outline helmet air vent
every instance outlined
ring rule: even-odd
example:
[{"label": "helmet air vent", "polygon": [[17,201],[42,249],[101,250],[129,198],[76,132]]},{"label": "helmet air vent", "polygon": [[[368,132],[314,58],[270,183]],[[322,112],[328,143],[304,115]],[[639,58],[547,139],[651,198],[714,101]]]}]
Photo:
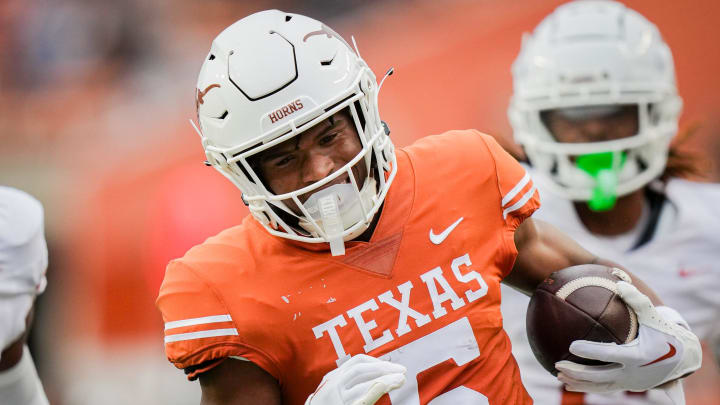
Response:
[{"label": "helmet air vent", "polygon": [[319,63],[323,66],[330,66],[334,60],[335,58],[335,54],[333,57],[328,60],[323,60]]}]

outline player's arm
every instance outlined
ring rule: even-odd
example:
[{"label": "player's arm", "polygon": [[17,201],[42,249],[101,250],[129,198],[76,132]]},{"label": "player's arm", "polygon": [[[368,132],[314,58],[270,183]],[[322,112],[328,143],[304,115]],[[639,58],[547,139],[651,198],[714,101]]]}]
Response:
[{"label": "player's arm", "polygon": [[277,381],[268,373],[252,362],[228,358],[207,372],[200,374],[199,380],[202,393],[201,405],[234,405],[257,404],[278,405],[282,404],[280,389]]},{"label": "player's arm", "polygon": [[[326,374],[315,391],[307,399],[304,405],[371,405],[390,390],[400,387],[405,381],[405,367],[362,354],[354,356],[339,367]],[[199,376],[202,393],[201,405],[218,405],[223,404],[234,405],[257,404],[280,405],[282,401],[280,389],[277,381],[269,374],[253,363],[229,358],[210,370]]]},{"label": "player's arm", "polygon": [[[624,390],[643,391],[678,379],[698,369],[701,362],[701,348],[698,340],[678,313],[670,308],[653,304],[660,304],[660,299],[639,279],[628,272],[634,284],[621,281],[616,284],[618,294],[637,315],[639,326],[638,338],[625,345],[584,341],[575,341],[570,345],[569,351],[577,356],[616,364],[597,366],[589,366],[566,361],[557,362],[555,366],[560,372],[558,376],[568,389],[575,391],[602,392]],[[587,251],[561,232],[548,224],[529,218],[540,205],[539,197],[528,173],[495,142],[480,135],[495,163],[500,204],[507,229],[514,231],[512,240],[518,253],[510,273],[505,276],[505,282],[529,295],[552,272],[574,265],[589,264],[602,264],[623,269],[616,264],[599,258]]]},{"label": "player's arm", "polygon": [[562,232],[550,224],[544,221],[527,218],[517,228],[514,235],[514,239],[518,254],[512,272],[503,280],[508,284],[520,290],[530,296],[537,286],[553,272],[571,266],[585,264],[599,264],[622,269],[629,274],[638,290],[650,298],[655,305],[662,305],[661,300],[647,285],[625,268],[609,260],[600,258],[586,250]]},{"label": "player's arm", "polygon": [[[638,337],[631,342],[623,345],[585,341],[574,341],[570,347],[570,352],[578,356],[615,364],[599,366],[590,366],[567,361],[559,361],[555,366],[560,372],[557,377],[572,391],[599,392],[610,392],[622,390],[642,391],[663,385],[675,403],[682,403],[682,389],[677,380],[690,374],[701,366],[701,350],[698,338],[690,331],[687,323],[675,310],[660,305],[660,300],[642,281],[628,272],[632,280],[632,284],[622,281],[617,283],[618,294],[636,314],[640,325]],[[528,218],[518,227],[514,238],[518,253],[512,272],[506,279],[509,284],[529,294],[552,272],[569,266],[583,264],[601,264],[621,268],[617,264],[598,258],[584,249],[561,232],[547,223]],[[652,364],[654,368],[645,368]]]}]

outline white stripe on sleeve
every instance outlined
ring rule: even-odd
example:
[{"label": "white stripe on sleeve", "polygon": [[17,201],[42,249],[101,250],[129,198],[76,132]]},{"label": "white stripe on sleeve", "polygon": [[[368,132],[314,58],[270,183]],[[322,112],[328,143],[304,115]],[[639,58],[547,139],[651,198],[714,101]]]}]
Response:
[{"label": "white stripe on sleeve", "polygon": [[526,171],[525,174],[519,182],[502,198],[501,205],[503,207],[515,197],[525,186],[530,180],[530,175]]},{"label": "white stripe on sleeve", "polygon": [[197,325],[232,321],[231,315],[227,314],[222,315],[218,315],[195,318],[180,320],[176,321],[166,322],[164,329],[167,330],[181,327]]},{"label": "white stripe on sleeve", "polygon": [[503,218],[506,219],[508,214],[521,208],[531,199],[534,194],[536,190],[536,186],[534,183],[529,191],[527,191],[519,201],[503,210]]},{"label": "white stripe on sleeve", "polygon": [[224,336],[238,336],[237,328],[229,328],[227,329],[217,329],[195,332],[186,333],[169,335],[165,336],[165,343],[205,338],[211,337]]}]

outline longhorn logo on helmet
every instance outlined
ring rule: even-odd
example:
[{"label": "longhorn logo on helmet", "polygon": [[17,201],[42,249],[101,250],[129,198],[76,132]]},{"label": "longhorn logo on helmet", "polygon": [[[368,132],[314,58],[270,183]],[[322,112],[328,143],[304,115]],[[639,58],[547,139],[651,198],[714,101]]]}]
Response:
[{"label": "longhorn logo on helmet", "polygon": [[196,104],[203,104],[204,102],[204,96],[213,88],[221,88],[220,84],[215,83],[208,86],[202,91],[198,89],[196,89],[197,93],[196,98]]}]

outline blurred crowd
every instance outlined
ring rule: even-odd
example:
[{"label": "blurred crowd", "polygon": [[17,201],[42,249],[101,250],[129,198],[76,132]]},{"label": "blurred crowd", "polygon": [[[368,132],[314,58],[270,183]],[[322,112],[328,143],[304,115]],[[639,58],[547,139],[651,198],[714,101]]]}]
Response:
[{"label": "blurred crowd", "polygon": [[[199,389],[163,358],[162,321],[153,304],[166,262],[198,242],[244,217],[246,211],[235,188],[204,166],[201,146],[186,119],[194,117],[193,95],[197,71],[214,35],[241,16],[266,8],[276,8],[325,20],[345,37],[356,37],[360,52],[379,76],[392,65],[398,73],[387,82],[379,99],[385,120],[390,124],[396,145],[402,146],[419,137],[455,128],[477,128],[501,138],[512,151],[506,114],[510,91],[510,65],[519,48],[521,33],[530,29],[562,0],[479,1],[457,0],[438,2],[424,0],[362,1],[165,0],[6,0],[0,1],[0,183],[20,188],[38,197],[45,204],[50,260],[48,292],[40,298],[31,344],[51,404],[198,403]],[[720,120],[715,110],[720,103],[720,61],[712,39],[720,37],[720,29],[712,18],[720,9],[713,0],[700,0],[686,4],[670,1],[638,0],[626,2],[658,24],[675,54],[681,96],[686,100],[682,128],[693,133],[686,146],[705,162],[707,181],[720,180],[720,169],[712,164],[720,155]]]}]

